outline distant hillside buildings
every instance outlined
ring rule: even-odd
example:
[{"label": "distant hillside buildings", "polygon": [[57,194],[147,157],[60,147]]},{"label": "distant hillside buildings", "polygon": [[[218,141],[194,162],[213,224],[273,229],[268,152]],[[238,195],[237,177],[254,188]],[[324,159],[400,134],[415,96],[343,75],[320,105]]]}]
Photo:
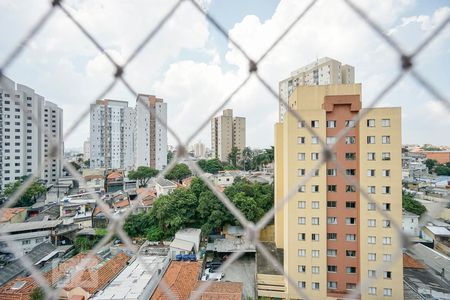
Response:
[{"label": "distant hillside buildings", "polygon": [[222,161],[228,161],[228,157],[233,147],[235,147],[241,152],[246,146],[246,119],[243,117],[233,117],[233,113],[232,109],[225,109],[222,115],[211,119],[211,141],[212,155]]},{"label": "distant hillside buildings", "polygon": [[[3,189],[6,184],[19,180],[23,176],[37,173],[42,163],[42,170],[39,176],[48,183],[54,183],[60,176],[62,171],[63,141],[63,110],[56,105],[35,92],[32,88],[17,83],[4,76],[0,80],[0,188]],[[51,144],[61,146],[58,150],[58,157],[51,157]],[[37,124],[31,120],[37,120]]]},{"label": "distant hillside buildings", "polygon": [[109,100],[99,100],[94,104],[91,105],[90,116],[90,168],[122,169],[128,170],[138,166],[147,166],[162,170],[167,164],[167,131],[166,126],[157,121],[157,117],[165,124],[167,120],[167,104],[163,100],[150,95],[139,94],[136,103],[136,108],[129,107],[127,101]]}]

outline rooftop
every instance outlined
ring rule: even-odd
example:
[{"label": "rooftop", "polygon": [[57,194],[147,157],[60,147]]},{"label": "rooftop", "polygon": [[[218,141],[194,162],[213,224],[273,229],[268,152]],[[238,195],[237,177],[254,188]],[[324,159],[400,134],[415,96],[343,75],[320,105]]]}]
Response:
[{"label": "rooftop", "polygon": [[57,226],[62,223],[62,220],[53,220],[51,221],[38,221],[34,222],[14,223],[8,223],[0,224],[0,233],[10,233],[23,231],[34,230],[50,228],[53,228]]},{"label": "rooftop", "polygon": [[104,289],[96,294],[96,295],[93,299],[97,300],[116,299],[139,299],[144,292],[149,282],[157,279],[159,272],[164,266],[166,264],[167,258],[162,256],[141,256],[140,259],[136,259],[128,266]]},{"label": "rooftop", "polygon": [[183,250],[190,251],[192,250],[194,246],[194,242],[175,238],[171,243],[169,247]]},{"label": "rooftop", "polygon": [[208,243],[207,247],[207,251],[212,251],[221,253],[242,252],[255,252],[255,246],[249,243],[248,242],[245,238],[232,238],[230,239],[218,239],[214,240],[214,243]]},{"label": "rooftop", "polygon": [[425,228],[426,228],[435,235],[442,236],[450,237],[450,229],[449,231],[446,227],[436,226],[425,226]]},{"label": "rooftop", "polygon": [[156,184],[157,184],[163,187],[176,187],[176,183],[173,182],[164,178],[158,178],[155,180]]},{"label": "rooftop", "polygon": [[[221,282],[218,281],[207,284],[211,284],[203,293],[198,299],[203,300],[241,300],[243,291],[243,282],[225,282],[221,281]],[[207,283],[199,281],[196,285],[194,289],[191,294],[191,298],[196,294],[198,289],[203,285]]]},{"label": "rooftop", "polygon": [[420,262],[416,260],[409,255],[405,253],[403,255],[403,266],[404,268],[421,269],[425,269],[426,267]]},{"label": "rooftop", "polygon": [[6,208],[2,209],[3,213],[0,219],[0,223],[7,222],[8,222],[17,214],[27,210],[27,208],[25,207],[18,207],[14,208]]},{"label": "rooftop", "polygon": [[[201,269],[201,262],[186,262],[172,261],[169,266],[163,277],[163,278],[169,289],[177,298],[179,300],[187,300],[191,293],[197,283],[198,279]],[[159,284],[157,288],[150,299],[152,300],[168,300],[170,299],[164,292],[161,286]]]}]

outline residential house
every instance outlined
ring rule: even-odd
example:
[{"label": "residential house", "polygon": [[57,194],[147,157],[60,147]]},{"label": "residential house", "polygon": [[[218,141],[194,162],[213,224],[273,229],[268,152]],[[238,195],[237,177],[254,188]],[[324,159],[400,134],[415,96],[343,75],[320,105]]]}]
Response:
[{"label": "residential house", "polygon": [[2,214],[0,219],[0,223],[19,223],[24,222],[26,217],[27,217],[27,208],[25,207],[18,207],[14,208],[6,208],[2,209]]},{"label": "residential house", "polygon": [[177,184],[176,183],[171,181],[164,178],[157,178],[155,181],[155,187],[156,193],[158,197],[162,195],[168,195],[174,190],[177,188]]}]

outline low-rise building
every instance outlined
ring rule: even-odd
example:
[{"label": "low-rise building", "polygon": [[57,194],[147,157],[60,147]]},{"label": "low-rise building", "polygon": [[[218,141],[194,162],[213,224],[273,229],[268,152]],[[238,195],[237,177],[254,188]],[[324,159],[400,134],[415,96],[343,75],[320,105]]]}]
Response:
[{"label": "low-rise building", "polygon": [[155,187],[156,193],[158,197],[162,195],[169,195],[174,190],[177,188],[177,184],[176,183],[171,181],[164,178],[159,178],[155,180]]},{"label": "low-rise building", "polygon": [[178,254],[189,254],[193,252],[198,258],[199,252],[199,247],[201,235],[201,229],[191,228],[185,228],[176,232],[174,240],[170,243],[170,255],[173,260]]},{"label": "low-rise building", "polygon": [[403,211],[402,218],[402,228],[404,233],[410,236],[418,237],[420,233],[419,218],[421,216],[405,211]]},{"label": "low-rise building", "polygon": [[[243,282],[230,282],[218,281],[209,283],[200,281],[196,285],[191,293],[191,298],[195,298],[201,300],[210,300],[214,299],[227,300],[243,300]],[[200,289],[205,289],[199,296]],[[206,283],[208,286],[206,289],[203,287]]]},{"label": "low-rise building", "polygon": [[19,223],[24,222],[27,216],[27,208],[25,207],[17,207],[15,208],[6,208],[2,209],[2,214],[0,219],[0,223]]}]

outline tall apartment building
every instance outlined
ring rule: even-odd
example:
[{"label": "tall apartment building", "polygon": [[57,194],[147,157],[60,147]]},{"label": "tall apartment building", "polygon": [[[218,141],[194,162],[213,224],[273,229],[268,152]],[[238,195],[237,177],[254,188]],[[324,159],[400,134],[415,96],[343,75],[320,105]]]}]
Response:
[{"label": "tall apartment building", "polygon": [[90,139],[88,136],[88,138],[85,142],[84,140],[83,147],[83,159],[85,160],[89,160],[90,158]]},{"label": "tall apartment building", "polygon": [[164,103],[163,100],[152,95],[139,94],[136,103],[136,121],[136,166],[148,166],[160,170],[164,169],[167,164],[167,129],[164,124],[167,124],[167,103]]},{"label": "tall apartment building", "polygon": [[211,119],[211,145],[213,157],[215,157],[222,161],[228,161],[228,157],[233,147],[239,148],[240,153],[246,146],[246,132],[245,117],[233,117],[233,113],[232,109],[225,109],[222,116],[215,117]]},{"label": "tall apartment building", "polygon": [[[342,63],[336,60],[327,57],[323,57],[314,62],[292,72],[290,77],[279,82],[279,98],[288,104],[288,99],[297,86],[327,85],[334,84],[353,84],[355,81],[354,67],[347,65],[342,65]],[[286,110],[284,106],[280,104],[279,107],[279,122],[283,122],[285,116]]]},{"label": "tall apartment building", "polygon": [[[279,202],[292,190],[298,191],[275,217],[275,235],[276,247],[284,249],[284,270],[311,299],[344,299],[363,279],[370,277],[373,281],[361,291],[361,299],[403,299],[403,277],[402,258],[393,261],[395,251],[401,250],[402,244],[391,224],[401,224],[402,219],[401,152],[401,108],[361,108],[361,84],[343,84],[336,85],[298,86],[289,96],[289,106],[300,114],[305,120],[300,122],[290,114],[286,114],[283,121],[275,125],[275,202]],[[308,182],[299,186],[300,181],[316,166],[323,154],[319,138],[329,144],[336,144],[330,160],[321,166]],[[373,203],[369,203],[358,191],[356,186],[347,180],[338,170],[338,165],[342,166],[346,175],[359,184],[389,217],[383,217]],[[301,298],[285,280],[284,292],[274,289],[273,294],[280,298],[295,299]],[[367,113],[356,125],[351,119],[362,110]],[[344,129],[350,129],[340,141],[334,138]],[[312,127],[314,134],[305,129],[306,124]],[[379,268],[385,262],[385,267]]]},{"label": "tall apartment building", "polygon": [[195,143],[193,146],[194,157],[197,158],[205,158],[206,156],[206,149],[205,144],[199,141],[200,142]]},{"label": "tall apartment building", "polygon": [[[37,173],[42,166],[42,171],[39,176],[48,183],[55,182],[62,174],[63,140],[63,111],[55,104],[46,100],[32,89],[22,84],[17,84],[12,80],[4,76],[0,80],[0,189],[7,184],[18,180],[23,176]],[[51,145],[60,145],[59,152],[52,151]],[[32,122],[33,117],[38,123]]]},{"label": "tall apartment building", "polygon": [[91,104],[90,111],[90,168],[129,169],[134,168],[134,154],[135,110],[128,106],[128,102],[124,101],[112,100],[104,99],[106,100],[98,100],[95,104]]}]

